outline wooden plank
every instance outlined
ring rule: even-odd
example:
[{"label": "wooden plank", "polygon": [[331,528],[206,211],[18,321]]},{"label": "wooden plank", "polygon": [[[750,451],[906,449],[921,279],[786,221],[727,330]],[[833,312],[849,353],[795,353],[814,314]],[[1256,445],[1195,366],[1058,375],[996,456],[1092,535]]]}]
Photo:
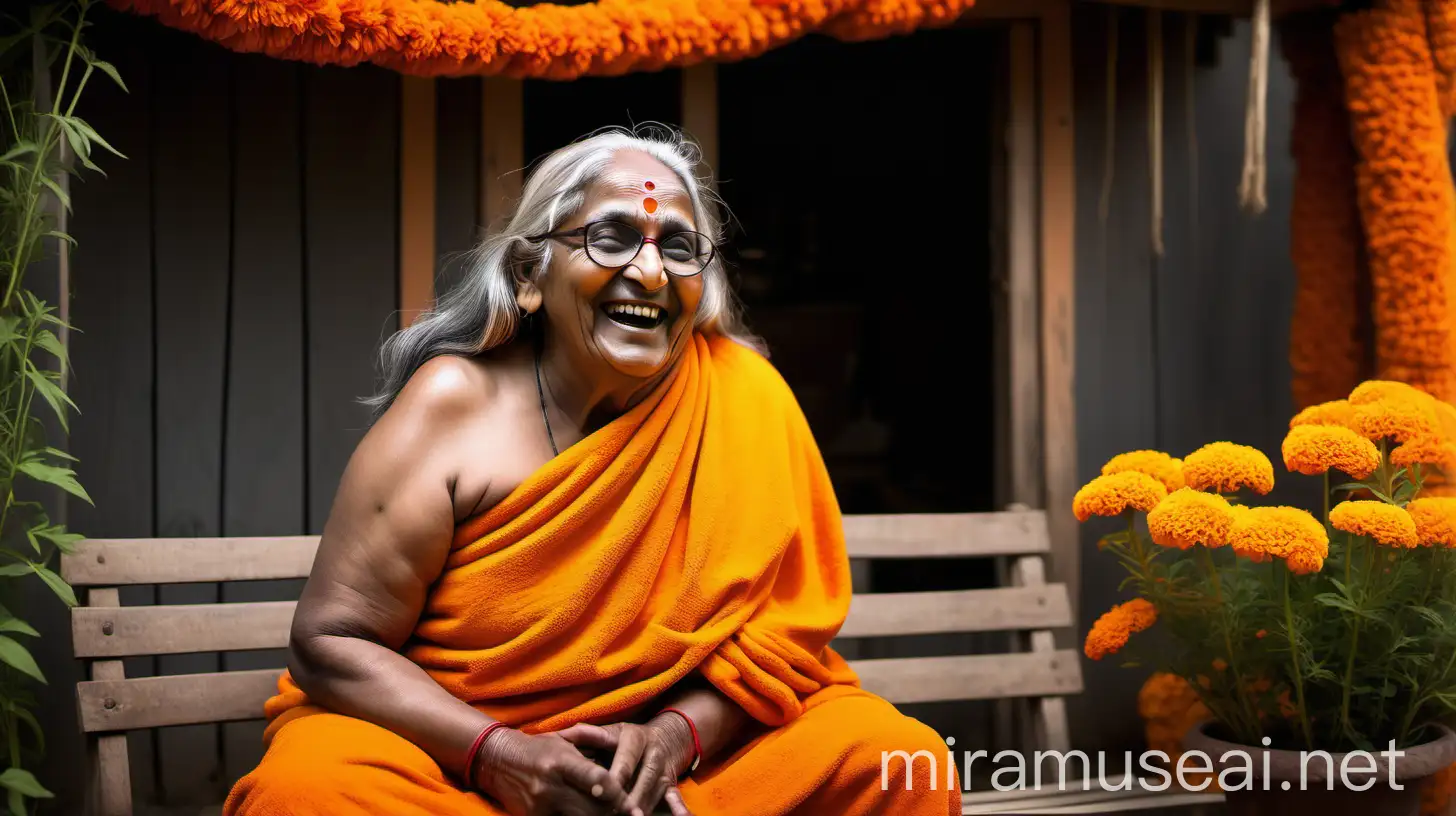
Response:
[{"label": "wooden plank", "polygon": [[480,200],[479,211],[482,225],[491,230],[499,229],[510,214],[521,193],[525,167],[524,143],[523,84],[521,80],[501,77],[486,77],[481,80],[481,129]]},{"label": "wooden plank", "polygon": [[290,600],[212,604],[133,607],[111,609],[77,608],[72,611],[72,632],[75,654],[77,658],[117,657],[148,654],[182,654],[196,652],[286,648],[296,602]]},{"label": "wooden plank", "polygon": [[165,539],[89,539],[79,543],[74,554],[62,559],[62,575],[75,586],[111,586],[145,583],[157,584],[307,578],[318,544],[319,536],[281,536],[272,537],[171,538]]},{"label": "wooden plank", "polygon": [[682,120],[684,132],[699,145],[704,164],[716,175],[719,165],[720,150],[719,143],[717,65],[708,61],[682,70]]},{"label": "wooden plank", "polygon": [[[303,65],[252,55],[236,57],[239,72],[249,78],[236,86],[233,284],[229,322],[227,427],[225,431],[222,533],[234,536],[285,535],[305,533],[305,425],[302,110]],[[256,766],[264,750],[260,723],[223,725],[223,781],[231,782]],[[221,595],[225,602],[290,601],[299,597],[301,580],[224,582]],[[286,665],[286,650],[223,654],[223,670],[274,668]]]},{"label": "wooden plank", "polygon": [[372,67],[334,68],[311,69],[305,77],[305,217],[307,442],[307,532],[321,532],[345,464],[369,424],[369,411],[357,401],[375,389],[375,359],[382,339],[397,328],[399,74]]},{"label": "wooden plank", "polygon": [[481,80],[475,77],[463,78],[441,78],[437,80],[436,185],[436,251],[439,268],[435,281],[436,292],[443,296],[464,277],[466,254],[480,240],[481,172],[482,153],[481,140]]},{"label": "wooden plank", "polygon": [[[94,811],[98,816],[132,816],[132,794],[127,739],[127,735],[107,735],[97,737],[90,751],[92,764],[89,784],[91,788],[87,795],[92,799]],[[91,663],[91,680],[110,682],[125,680],[124,664],[118,660],[102,660]],[[118,589],[94,589],[87,594],[90,607],[103,610],[119,608],[120,601]]]},{"label": "wooden plank", "polygon": [[855,661],[850,664],[858,675],[862,686],[895,704],[963,700],[980,700],[1074,694],[1081,690],[1081,677],[1078,653],[1072,650],[1062,650],[1048,654],[1017,654],[875,659]]},{"label": "wooden plank", "polygon": [[1035,507],[1041,506],[1043,499],[1040,356],[1042,340],[1040,330],[1037,230],[1036,77],[1035,27],[1029,23],[1016,23],[1008,33],[1009,46],[1008,75],[1009,84],[1008,117],[1004,127],[1007,171],[1007,253],[1008,391],[1010,399],[1009,424],[1000,431],[1009,437],[1011,494],[1008,501]]},{"label": "wooden plank", "polygon": [[1014,555],[1046,552],[1049,546],[1046,515],[1038,511],[951,514],[853,515],[844,517],[846,544],[850,558],[907,558]]},{"label": "wooden plank", "polygon": [[[213,44],[189,38],[158,54],[154,186],[156,388],[157,532],[167,536],[210,536],[220,534],[227,359],[228,305],[231,269],[232,123],[231,99],[232,67],[228,52]],[[158,733],[159,777],[163,802],[172,805],[200,805],[216,799],[220,772],[220,729],[209,725]],[[158,673],[177,674],[219,670],[221,663],[216,653],[159,657]],[[159,588],[160,604],[217,602],[220,588],[212,584]]]},{"label": "wooden plank", "polygon": [[[69,342],[75,378],[67,390],[84,412],[73,419],[68,450],[79,459],[79,477],[96,504],[76,502],[67,508],[70,529],[87,535],[154,536],[153,380],[152,173],[153,26],[117,13],[93,30],[101,39],[93,46],[117,67],[131,92],[124,92],[102,78],[86,89],[84,117],[129,159],[106,163],[107,176],[77,185],[73,195],[74,217],[72,233],[79,243],[73,255],[73,320],[78,329]],[[48,736],[48,754],[67,767],[65,747],[75,733],[74,705],[42,705],[36,714]],[[154,797],[153,733],[139,732],[128,736],[134,794],[143,800]],[[155,587],[138,586],[121,589],[121,602],[156,604]],[[155,657],[125,660],[125,674],[145,677],[155,672]],[[78,804],[68,801],[68,786],[55,786],[62,813]],[[67,723],[54,721],[64,712]]]},{"label": "wooden plank", "polygon": [[401,79],[399,158],[400,169],[399,238],[399,297],[401,326],[407,326],[433,305],[436,256],[435,234],[436,176],[436,85],[432,78],[406,76]]},{"label": "wooden plank", "polygon": [[878,637],[936,633],[1013,631],[1069,625],[1072,618],[1065,588],[1059,584],[1036,587],[1012,587],[955,591],[854,594],[848,617],[838,637]]},{"label": "wooden plank", "polygon": [[[1058,697],[1046,697],[1032,702],[1029,710],[1032,735],[1030,746],[1039,750],[1070,751],[1071,742],[1067,719],[1065,699]],[[1042,558],[1038,556],[1024,556],[1017,559],[1012,570],[1012,582],[1015,587],[1037,590],[1047,586]],[[1047,654],[1055,652],[1055,637],[1049,629],[1042,629],[1027,634],[1028,647],[1032,653]],[[1048,624],[1052,627],[1064,624]],[[1063,588],[1061,594],[1066,595]]]},{"label": "wooden plank", "polygon": [[80,683],[77,688],[82,728],[86,733],[102,733],[144,728],[223,722],[263,718],[263,703],[276,693],[281,670],[260,670],[180,675]]}]

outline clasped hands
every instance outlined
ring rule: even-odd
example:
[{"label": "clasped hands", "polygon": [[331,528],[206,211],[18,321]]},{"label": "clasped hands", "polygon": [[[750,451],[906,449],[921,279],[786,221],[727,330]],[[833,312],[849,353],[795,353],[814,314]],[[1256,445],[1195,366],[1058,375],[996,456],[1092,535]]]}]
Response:
[{"label": "clasped hands", "polygon": [[[486,792],[514,816],[605,816],[610,813],[649,816],[662,800],[667,802],[673,816],[691,816],[675,784],[692,763],[695,749],[691,729],[679,715],[664,712],[645,724],[618,723],[602,726],[579,724],[558,732],[532,735],[501,727],[486,740],[471,771],[476,789]],[[582,751],[611,752],[611,766],[605,769]]]}]

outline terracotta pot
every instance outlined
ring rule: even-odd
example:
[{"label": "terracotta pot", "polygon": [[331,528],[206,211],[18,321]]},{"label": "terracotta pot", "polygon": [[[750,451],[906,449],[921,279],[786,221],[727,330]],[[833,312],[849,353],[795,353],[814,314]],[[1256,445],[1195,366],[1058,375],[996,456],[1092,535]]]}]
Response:
[{"label": "terracotta pot", "polygon": [[[1184,752],[1198,751],[1209,757],[1216,773],[1228,768],[1240,769],[1252,764],[1251,781],[1245,782],[1243,771],[1235,770],[1228,780],[1239,789],[1225,791],[1228,816],[1283,816],[1287,814],[1317,814],[1321,816],[1418,816],[1420,809],[1420,786],[1423,780],[1456,761],[1456,733],[1442,726],[1434,726],[1440,736],[1429,742],[1407,748],[1393,759],[1376,751],[1346,760],[1347,754],[1333,753],[1329,764],[1322,755],[1311,754],[1306,761],[1300,751],[1246,746],[1211,737],[1207,731],[1215,724],[1210,722],[1194,727],[1183,740]],[[1348,781],[1356,787],[1347,787],[1340,771],[1348,766]],[[1306,766],[1306,782],[1301,790],[1301,766]],[[1372,780],[1374,784],[1364,790],[1356,790]],[[1222,757],[1231,752],[1239,752],[1226,761]],[[1401,790],[1391,786],[1392,777]],[[1333,786],[1328,769],[1333,768]],[[1247,763],[1239,753],[1249,756]]]}]

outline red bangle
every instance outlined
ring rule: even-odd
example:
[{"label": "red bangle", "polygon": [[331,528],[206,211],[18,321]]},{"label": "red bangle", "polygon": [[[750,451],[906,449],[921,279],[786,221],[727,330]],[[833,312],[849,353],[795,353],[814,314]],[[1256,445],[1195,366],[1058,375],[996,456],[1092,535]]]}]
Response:
[{"label": "red bangle", "polygon": [[678,715],[687,723],[692,737],[694,753],[692,762],[685,773],[691,773],[697,769],[702,756],[702,748],[697,728],[691,717],[682,711],[676,708],[664,708],[661,713],[670,713]]},{"label": "red bangle", "polygon": [[475,739],[467,753],[464,772],[467,789],[475,789],[474,767],[479,754],[489,736],[497,729],[507,727],[505,722],[496,721],[486,726]]}]

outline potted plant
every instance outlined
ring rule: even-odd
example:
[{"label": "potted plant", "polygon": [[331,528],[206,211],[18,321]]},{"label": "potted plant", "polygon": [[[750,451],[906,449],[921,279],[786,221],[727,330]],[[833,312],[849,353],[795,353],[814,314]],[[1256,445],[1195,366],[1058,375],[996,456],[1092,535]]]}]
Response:
[{"label": "potted plant", "polygon": [[[1274,487],[1275,470],[1267,455],[1247,446],[1215,441],[1181,459],[1153,450],[1117,455],[1074,498],[1074,512],[1082,522],[1094,516],[1120,517],[1124,524],[1099,542],[1099,550],[1122,563],[1135,597],[1099,617],[1086,637],[1084,652],[1093,661],[1147,647],[1134,663],[1184,678],[1209,716],[1183,738],[1178,764],[1224,789],[1231,814],[1305,812],[1415,815],[1420,807],[1419,782],[1456,761],[1456,735],[1448,727],[1456,716],[1456,498],[1447,497],[1443,474],[1456,472],[1456,408],[1406,384],[1374,380],[1358,386],[1347,399],[1306,408],[1292,419],[1281,452],[1287,470],[1322,478],[1324,501],[1316,510],[1255,504]],[[1344,473],[1349,481],[1332,485],[1331,473]],[[1162,637],[1132,635],[1155,627]]]}]

